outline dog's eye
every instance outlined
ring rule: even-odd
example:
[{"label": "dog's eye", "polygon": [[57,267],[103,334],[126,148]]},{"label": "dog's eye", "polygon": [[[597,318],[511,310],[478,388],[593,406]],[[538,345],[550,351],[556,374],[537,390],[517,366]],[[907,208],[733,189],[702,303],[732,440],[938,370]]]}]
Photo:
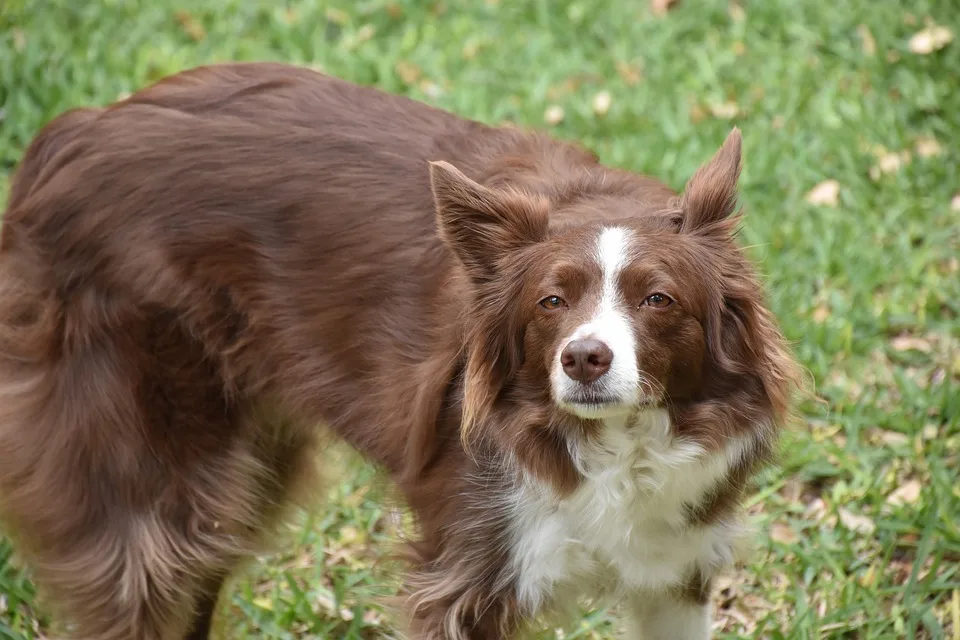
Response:
[{"label": "dog's eye", "polygon": [[661,293],[654,293],[646,298],[643,302],[642,305],[658,308],[663,308],[668,306],[673,303],[673,300],[665,294]]},{"label": "dog's eye", "polygon": [[560,308],[565,305],[565,301],[561,298],[557,296],[548,296],[539,302],[540,306],[548,310],[555,310]]}]

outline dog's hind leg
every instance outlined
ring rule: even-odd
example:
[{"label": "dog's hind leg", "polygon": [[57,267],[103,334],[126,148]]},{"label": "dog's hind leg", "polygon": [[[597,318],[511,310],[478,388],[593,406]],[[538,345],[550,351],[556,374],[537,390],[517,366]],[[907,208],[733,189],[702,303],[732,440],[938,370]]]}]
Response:
[{"label": "dog's hind leg", "polygon": [[220,594],[223,588],[224,580],[223,575],[216,575],[207,580],[202,587],[196,602],[196,606],[188,634],[184,640],[208,640],[211,636],[215,613]]}]

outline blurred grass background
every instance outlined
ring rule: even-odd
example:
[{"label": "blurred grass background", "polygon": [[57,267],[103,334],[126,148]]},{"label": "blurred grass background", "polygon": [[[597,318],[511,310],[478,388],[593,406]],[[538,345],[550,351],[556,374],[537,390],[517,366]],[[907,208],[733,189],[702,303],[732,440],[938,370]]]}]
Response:
[{"label": "blurred grass background", "polygon": [[[211,61],[269,59],[308,65],[350,80],[402,93],[485,122],[513,121],[586,143],[608,163],[653,174],[679,188],[736,123],[745,132],[745,169],[741,184],[747,219],[743,239],[765,275],[772,305],[816,383],[819,400],[806,405],[804,425],[784,441],[782,465],[759,477],[749,507],[759,533],[753,557],[722,580],[715,597],[718,638],[960,638],[960,67],[960,9],[954,0],[739,0],[683,0],[662,13],[646,1],[600,0],[301,0],[0,0],[0,198],[24,147],[46,121],[71,106],[104,104],[175,71]],[[394,573],[382,561],[395,527],[368,466],[348,457],[326,508],[295,523],[293,540],[284,553],[259,559],[222,601],[221,633],[228,638],[376,638],[390,629],[374,598],[390,592]],[[33,587],[0,541],[0,638],[42,638],[44,620],[33,605]],[[613,628],[607,612],[594,612],[573,628],[547,632],[544,637],[609,638]]]}]

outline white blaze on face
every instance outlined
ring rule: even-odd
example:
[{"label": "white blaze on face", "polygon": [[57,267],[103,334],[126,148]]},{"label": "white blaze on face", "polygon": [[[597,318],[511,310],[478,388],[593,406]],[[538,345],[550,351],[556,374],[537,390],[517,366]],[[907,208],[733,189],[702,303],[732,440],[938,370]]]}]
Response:
[{"label": "white blaze on face", "polygon": [[[560,342],[551,373],[554,397],[561,406],[584,418],[603,418],[628,412],[638,402],[639,373],[637,363],[633,330],[628,316],[629,311],[618,287],[618,275],[628,261],[630,237],[629,231],[619,227],[603,228],[598,236],[596,244],[596,254],[603,278],[600,299],[589,320]],[[609,370],[588,387],[565,375],[561,361],[562,350],[574,339],[591,338],[602,341],[611,349],[613,356]],[[592,396],[604,399],[602,404],[589,401]]]}]

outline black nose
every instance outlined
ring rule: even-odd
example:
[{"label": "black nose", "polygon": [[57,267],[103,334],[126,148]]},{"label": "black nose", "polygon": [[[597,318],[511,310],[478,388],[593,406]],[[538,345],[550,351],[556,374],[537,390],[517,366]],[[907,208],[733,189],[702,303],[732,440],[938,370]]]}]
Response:
[{"label": "black nose", "polygon": [[591,338],[573,340],[567,344],[561,354],[561,362],[564,372],[572,379],[585,384],[596,380],[609,370],[613,357],[613,353],[607,345],[599,340]]}]

